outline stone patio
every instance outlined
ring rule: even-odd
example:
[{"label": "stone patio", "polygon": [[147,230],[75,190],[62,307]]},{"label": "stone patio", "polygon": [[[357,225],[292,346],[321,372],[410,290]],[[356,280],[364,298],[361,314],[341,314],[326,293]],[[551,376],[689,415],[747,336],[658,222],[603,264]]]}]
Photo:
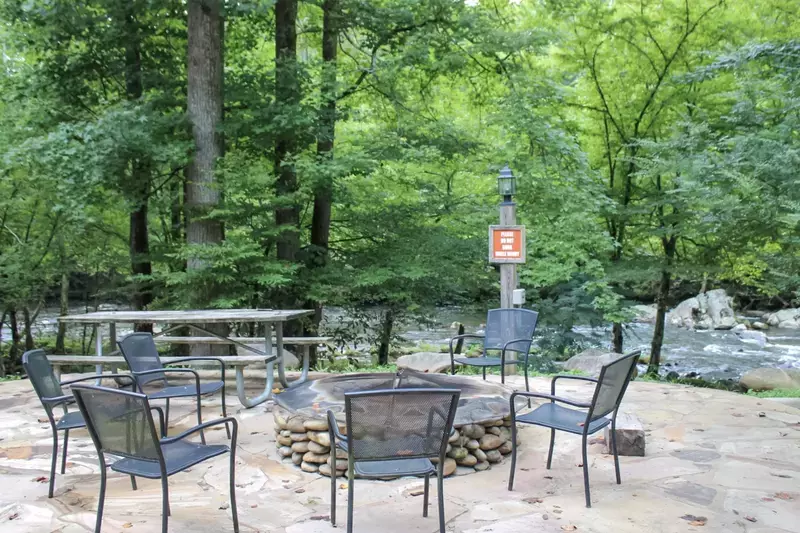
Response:
[{"label": "stone patio", "polygon": [[[553,532],[744,532],[755,533],[800,532],[800,410],[789,405],[720,391],[636,381],[630,386],[621,410],[637,414],[647,433],[647,457],[621,457],[623,485],[614,484],[613,459],[603,454],[602,431],[590,442],[592,509],[584,508],[579,437],[558,433],[552,471],[544,469],[549,432],[524,425],[514,492],[506,491],[509,464],[507,460],[482,473],[467,467],[445,481],[447,531],[470,533]],[[72,431],[67,474],[56,478],[56,497],[48,501],[46,479],[49,469],[51,438],[45,415],[27,381],[0,383],[0,529],[3,533],[56,531],[66,533],[93,531],[99,479],[94,449],[85,431]],[[275,441],[272,401],[250,410],[230,408],[240,421],[240,438],[237,453],[237,492],[241,532],[321,533],[344,530],[347,491],[344,479],[338,479],[339,528],[328,524],[330,478],[303,472],[281,460]],[[170,478],[171,533],[232,531],[227,492],[228,459],[224,455]],[[422,518],[421,479],[405,478],[391,482],[356,480],[355,532],[405,533],[438,531],[434,496],[428,518]],[[139,491],[132,491],[127,477],[110,473],[103,532],[154,532],[160,529],[160,482],[139,479]],[[190,400],[172,402],[172,435],[193,425]],[[575,398],[589,395],[585,384],[563,384],[558,392]],[[531,379],[531,390],[549,392],[548,379]],[[206,401],[205,419],[212,419],[218,411],[218,404]],[[209,442],[225,442],[224,430],[208,433]],[[511,387],[523,388],[522,377],[508,377]],[[234,396],[229,397],[228,406],[239,405]]]}]

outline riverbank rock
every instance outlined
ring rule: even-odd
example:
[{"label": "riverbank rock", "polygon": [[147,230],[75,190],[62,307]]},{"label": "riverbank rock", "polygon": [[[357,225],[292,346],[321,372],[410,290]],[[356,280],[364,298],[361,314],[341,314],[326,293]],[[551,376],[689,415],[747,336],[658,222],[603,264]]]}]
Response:
[{"label": "riverbank rock", "polygon": [[[431,352],[418,352],[411,354],[402,356],[397,359],[396,363],[398,370],[405,368],[411,369],[419,372],[432,373],[446,373],[450,371],[451,365],[450,357],[448,353]],[[457,362],[456,366],[461,366]]]},{"label": "riverbank rock", "polygon": [[[638,418],[633,415],[625,413],[619,413],[616,421],[614,433],[616,437],[617,454],[623,456],[645,456],[646,442],[646,435],[642,425]],[[605,454],[612,454],[611,426],[606,426],[604,433]]]},{"label": "riverbank rock", "polygon": [[644,323],[653,324],[656,320],[657,308],[656,304],[647,305],[641,304],[632,306],[631,309],[635,316],[633,321],[639,323]]},{"label": "riverbank rock", "polygon": [[[263,343],[258,344],[247,344],[243,346],[236,346],[236,351],[237,355],[248,356],[261,355],[260,353],[249,349],[250,348],[263,352],[265,347]],[[284,348],[283,353],[284,364],[285,368],[299,368],[300,364],[299,359],[291,352],[285,349]],[[274,345],[273,347],[273,353],[276,353]]]},{"label": "riverbank rock", "polygon": [[683,301],[670,312],[668,318],[670,324],[689,329],[711,329],[724,330],[733,328],[737,324],[731,303],[731,299],[723,289],[715,289]]},{"label": "riverbank rock", "polygon": [[[566,361],[563,367],[566,370],[579,371],[594,377],[598,377],[602,366],[614,361],[622,356],[621,354],[606,351],[598,349],[588,349],[572,357]],[[634,377],[638,374],[635,370]]]},{"label": "riverbank rock", "polygon": [[754,321],[751,325],[754,330],[765,331],[769,329],[769,325],[763,322],[759,321]]},{"label": "riverbank rock", "polygon": [[744,388],[759,391],[778,389],[800,389],[800,370],[794,369],[764,368],[758,368],[747,371],[740,379],[740,383]]},{"label": "riverbank rock", "polygon": [[800,308],[794,308],[790,309],[784,309],[766,316],[766,321],[769,326],[788,329],[800,329]]}]

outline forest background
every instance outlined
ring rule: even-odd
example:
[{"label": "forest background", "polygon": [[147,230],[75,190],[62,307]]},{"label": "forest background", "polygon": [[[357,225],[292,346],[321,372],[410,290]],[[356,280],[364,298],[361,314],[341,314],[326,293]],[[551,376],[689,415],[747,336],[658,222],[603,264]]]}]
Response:
[{"label": "forest background", "polygon": [[[726,288],[743,308],[779,308],[799,305],[800,219],[800,17],[796,0],[21,0],[0,0],[0,315],[10,338],[1,339],[0,374],[17,373],[22,352],[45,340],[34,338],[32,324],[45,304],[122,302],[136,309],[240,307],[317,309],[302,329],[316,332],[325,306],[342,307],[363,324],[382,364],[386,362],[398,327],[438,305],[497,306],[498,274],[487,262],[487,225],[497,222],[496,172],[508,162],[518,178],[518,219],[528,227],[527,260],[519,274],[530,305],[567,344],[573,324],[613,324],[610,345],[621,352],[631,303],[655,302],[659,308],[650,357],[651,370],[658,370],[665,311],[678,300],[716,286]],[[63,328],[51,349],[66,351]]]}]

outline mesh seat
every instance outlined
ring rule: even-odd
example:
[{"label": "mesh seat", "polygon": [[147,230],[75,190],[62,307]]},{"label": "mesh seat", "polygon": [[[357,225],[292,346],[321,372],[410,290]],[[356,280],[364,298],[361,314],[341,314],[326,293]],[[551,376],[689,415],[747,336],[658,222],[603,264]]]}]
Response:
[{"label": "mesh seat", "polygon": [[[226,417],[225,378],[225,365],[221,359],[213,357],[186,357],[174,362],[189,363],[194,360],[216,360],[220,365],[220,380],[206,383],[200,383],[199,376],[196,371],[185,368],[165,368],[160,358],[152,334],[143,332],[129,334],[117,343],[136,380],[140,392],[145,393],[151,399],[162,399],[166,401],[164,413],[165,425],[169,428],[169,410],[171,398],[196,397],[197,423],[202,425],[202,409],[200,397],[221,391],[221,405],[223,417]],[[190,375],[195,378],[195,383],[184,385],[171,385],[166,377],[170,374]],[[153,391],[149,390],[145,391],[143,386],[156,384],[159,388]],[[201,439],[205,443],[205,436],[201,432]],[[229,429],[226,425],[226,431],[230,437]]]},{"label": "mesh seat", "polygon": [[[516,417],[516,421],[526,423],[548,427],[576,434],[582,434],[584,431],[584,425],[586,421],[586,412],[567,408],[561,406],[553,403],[549,403],[540,406],[533,411]],[[591,422],[588,431],[591,434],[603,428],[612,422],[607,418],[602,417]]]},{"label": "mesh seat", "polygon": [[[161,399],[196,396],[197,392],[197,387],[194,384],[190,385],[165,387],[155,392],[149,393],[148,396],[151,399]],[[224,382],[207,382],[200,385],[200,395],[212,394],[221,390],[224,385]]]},{"label": "mesh seat", "polygon": [[[159,438],[152,416],[152,408],[145,394],[121,391],[100,387],[83,385],[74,387],[75,400],[83,416],[99,457],[101,478],[95,532],[100,533],[105,496],[107,468],[130,475],[132,480],[137,476],[161,480],[162,494],[162,533],[167,533],[169,510],[169,495],[167,477],[185,470],[201,462],[225,453],[230,453],[230,496],[234,531],[238,533],[238,519],[235,496],[235,455],[238,424],[234,418],[225,418],[198,425],[175,437],[169,438]],[[200,444],[186,440],[192,435],[200,432],[205,428],[222,424],[233,427],[230,446]],[[121,458],[109,465],[106,462],[106,455]],[[162,433],[165,427],[161,423]]]},{"label": "mesh seat", "polygon": [[60,418],[56,424],[56,428],[59,430],[65,430],[77,428],[81,428],[85,426],[85,422],[82,415],[79,411],[75,411],[67,413]]},{"label": "mesh seat", "polygon": [[[210,458],[229,452],[229,447],[225,445],[205,445],[182,441],[177,441],[161,445],[161,449],[164,459],[167,476],[180,472]],[[114,471],[151,479],[159,479],[161,475],[160,464],[156,461],[151,461],[134,458],[125,458],[114,463],[109,467]]]},{"label": "mesh seat", "polygon": [[[582,435],[582,453],[586,507],[591,507],[588,469],[587,444],[588,436],[611,424],[611,448],[613,452],[617,485],[621,483],[619,464],[616,442],[615,425],[618,409],[629,383],[633,376],[641,352],[637,350],[621,357],[603,366],[597,379],[579,376],[561,375],[552,378],[550,394],[523,392],[515,392],[511,395],[510,402],[512,438],[512,456],[508,490],[513,490],[517,450],[517,423],[531,424],[550,428],[551,434],[547,462],[547,469],[551,467],[556,430]],[[569,399],[556,396],[556,382],[562,379],[594,382],[595,386],[591,403],[582,403]],[[531,398],[542,398],[550,401],[530,412],[518,415],[516,411],[516,397]],[[585,409],[580,410],[563,407],[561,403]]]},{"label": "mesh seat", "polygon": [[[506,365],[519,364],[523,365],[525,376],[526,390],[529,390],[527,363],[532,342],[538,319],[538,312],[530,310],[514,308],[508,309],[491,309],[487,314],[485,335],[464,334],[453,337],[450,342],[451,374],[456,372],[456,362],[465,365],[483,368],[483,378],[486,379],[486,367],[501,367],[501,382],[504,383]],[[482,355],[478,357],[455,357],[453,346],[455,340],[469,337],[482,339]],[[515,359],[507,358],[508,352],[515,352],[523,357]]]},{"label": "mesh seat", "polygon": [[[347,452],[349,476],[348,491],[348,513],[347,532],[353,533],[353,489],[356,477],[375,478],[406,476],[425,476],[423,516],[427,516],[429,480],[432,473],[437,476],[440,532],[445,532],[443,489],[443,469],[446,449],[460,395],[457,389],[427,389],[406,387],[394,389],[345,393],[346,437],[340,433],[333,411],[327,413],[331,444]],[[336,475],[331,477],[331,523],[336,524]],[[336,453],[331,453],[331,471],[336,472]],[[399,374],[391,383],[395,386],[403,383]],[[438,466],[433,465],[432,458],[438,459]]]}]

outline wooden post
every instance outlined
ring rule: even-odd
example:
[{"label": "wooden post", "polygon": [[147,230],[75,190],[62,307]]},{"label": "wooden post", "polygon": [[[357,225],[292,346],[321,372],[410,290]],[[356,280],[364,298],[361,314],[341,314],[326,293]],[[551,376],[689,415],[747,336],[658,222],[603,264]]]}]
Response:
[{"label": "wooden post", "polygon": [[[517,265],[512,263],[500,265],[500,283],[501,287],[500,304],[500,308],[513,308],[512,298],[513,292],[517,287]],[[507,200],[500,203],[500,225],[516,225],[516,203]],[[517,365],[508,365],[505,370],[507,375],[513,375],[517,373]],[[506,356],[508,360],[512,359],[516,359],[516,352],[508,352]]]}]

